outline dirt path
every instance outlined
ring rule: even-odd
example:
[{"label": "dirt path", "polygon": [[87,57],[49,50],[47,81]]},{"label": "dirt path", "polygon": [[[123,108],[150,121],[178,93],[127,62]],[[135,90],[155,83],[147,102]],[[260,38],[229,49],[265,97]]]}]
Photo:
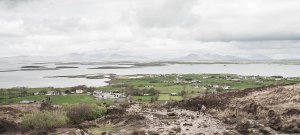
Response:
[{"label": "dirt path", "polygon": [[205,135],[214,134],[220,134],[224,133],[229,126],[228,126],[224,124],[220,121],[212,117],[208,114],[203,114],[197,115],[197,112],[189,111],[190,110],[176,109],[169,110],[165,109],[157,110],[145,109],[143,110],[141,106],[138,104],[134,104],[128,109],[128,113],[135,113],[147,118],[144,120],[147,126],[141,129],[147,132],[145,133],[153,132],[151,133],[166,134],[207,134]]}]

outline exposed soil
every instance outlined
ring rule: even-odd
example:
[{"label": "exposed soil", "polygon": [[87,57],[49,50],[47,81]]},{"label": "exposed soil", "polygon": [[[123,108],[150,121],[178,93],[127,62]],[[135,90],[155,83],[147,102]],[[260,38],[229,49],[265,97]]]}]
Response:
[{"label": "exposed soil", "polygon": [[214,118],[207,114],[206,115],[202,114],[197,115],[197,113],[196,112],[183,109],[172,109],[172,112],[167,112],[167,110],[162,110],[151,112],[146,112],[142,114],[149,120],[148,126],[142,129],[148,132],[163,134],[181,134],[185,133],[186,134],[211,134],[220,133],[218,134],[224,133],[229,126],[228,126],[224,124],[220,121]]},{"label": "exposed soil", "polygon": [[[98,120],[96,124],[111,124],[115,125],[116,131],[110,134],[122,135],[126,135],[130,134],[134,132],[141,131],[148,134],[222,134],[228,131],[226,130],[232,128],[224,123],[208,114],[197,114],[197,112],[184,109],[175,108],[171,109],[167,109],[156,106],[152,106],[147,104],[136,104],[132,104],[126,111],[123,115],[108,115]],[[161,109],[155,109],[159,107]]]}]

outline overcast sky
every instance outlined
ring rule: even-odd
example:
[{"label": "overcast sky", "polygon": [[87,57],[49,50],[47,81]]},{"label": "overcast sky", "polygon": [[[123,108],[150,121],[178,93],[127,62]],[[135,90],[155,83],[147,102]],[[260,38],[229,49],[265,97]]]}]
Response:
[{"label": "overcast sky", "polygon": [[119,53],[123,54],[138,55],[158,57],[162,56],[166,57],[181,56],[191,53],[207,53],[247,57],[253,55],[265,55],[274,58],[300,58],[300,0],[0,0],[0,57],[5,57],[21,55],[40,55],[45,56],[58,55],[62,55],[70,53],[86,53],[93,52],[109,54]]}]

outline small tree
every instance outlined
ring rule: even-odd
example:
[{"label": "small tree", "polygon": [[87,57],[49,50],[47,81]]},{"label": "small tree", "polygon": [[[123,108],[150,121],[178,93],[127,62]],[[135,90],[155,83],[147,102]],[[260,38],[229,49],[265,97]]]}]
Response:
[{"label": "small tree", "polygon": [[148,90],[148,93],[151,95],[155,95],[159,94],[159,91],[154,89],[155,88],[152,88]]},{"label": "small tree", "polygon": [[192,81],[194,79],[192,78],[187,78],[184,80],[188,81]]},{"label": "small tree", "polygon": [[46,90],[42,90],[38,92],[41,94],[46,94],[48,92]]},{"label": "small tree", "polygon": [[180,95],[184,97],[187,93],[185,90],[182,90],[180,93]]},{"label": "small tree", "polygon": [[158,101],[159,95],[160,94],[158,94],[154,96],[154,101]]},{"label": "small tree", "polygon": [[65,90],[66,95],[67,94],[71,94],[71,91],[69,90]]},{"label": "small tree", "polygon": [[20,96],[23,97],[27,95],[27,91],[25,90],[22,91]]},{"label": "small tree", "polygon": [[62,95],[62,92],[61,91],[57,89],[55,92],[59,95]]},{"label": "small tree", "polygon": [[46,98],[46,99],[43,100],[40,107],[40,110],[49,110],[53,108],[51,99],[48,95]]},{"label": "small tree", "polygon": [[154,101],[154,98],[152,96],[150,102],[151,103],[155,102]]}]

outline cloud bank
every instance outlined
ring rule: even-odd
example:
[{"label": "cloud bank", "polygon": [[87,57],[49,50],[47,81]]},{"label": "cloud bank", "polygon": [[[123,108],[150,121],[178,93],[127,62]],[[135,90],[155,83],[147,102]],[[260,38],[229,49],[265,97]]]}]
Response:
[{"label": "cloud bank", "polygon": [[0,57],[5,57],[21,55],[31,55],[54,56],[72,53],[97,53],[112,54],[117,53],[151,57],[172,57],[185,55],[191,53],[209,53],[223,55],[231,55],[245,57],[256,55],[265,55],[274,58],[300,58],[300,18],[298,17],[300,12],[300,0],[250,0],[228,0],[224,1],[216,0],[126,0],[21,0],[0,0]]}]

